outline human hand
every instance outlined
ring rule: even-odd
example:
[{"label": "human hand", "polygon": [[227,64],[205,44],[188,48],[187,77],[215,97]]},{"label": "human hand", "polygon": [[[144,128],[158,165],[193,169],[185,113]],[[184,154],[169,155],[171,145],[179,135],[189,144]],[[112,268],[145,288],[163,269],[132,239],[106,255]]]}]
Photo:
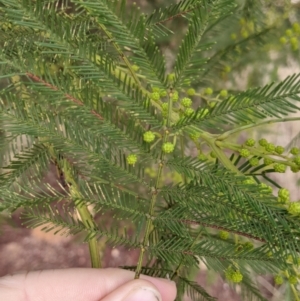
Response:
[{"label": "human hand", "polygon": [[0,278],[0,300],[7,301],[173,301],[176,296],[176,288],[175,283],[165,279],[141,275],[140,279],[134,279],[134,272],[113,268],[102,269],[80,268],[73,269],[51,270],[45,270],[7,276]]}]

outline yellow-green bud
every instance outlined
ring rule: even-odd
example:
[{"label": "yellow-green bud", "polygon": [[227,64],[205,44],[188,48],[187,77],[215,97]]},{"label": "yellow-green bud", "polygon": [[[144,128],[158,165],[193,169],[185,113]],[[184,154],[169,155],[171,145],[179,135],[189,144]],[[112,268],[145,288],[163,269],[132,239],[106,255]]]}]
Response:
[{"label": "yellow-green bud", "polygon": [[190,96],[192,96],[196,94],[196,93],[195,89],[191,88],[190,87],[187,91],[187,95]]},{"label": "yellow-green bud", "polygon": [[228,96],[228,91],[224,89],[220,91],[220,96],[224,98]]},{"label": "yellow-green bud", "polygon": [[137,161],[137,156],[134,154],[130,154],[132,155],[128,155],[127,158],[127,163],[130,165],[134,165]]},{"label": "yellow-green bud", "polygon": [[213,94],[213,89],[209,87],[205,89],[204,92],[206,95],[210,95]]},{"label": "yellow-green bud", "polygon": [[220,238],[224,240],[227,240],[229,236],[229,233],[226,231],[220,231],[219,234]]},{"label": "yellow-green bud", "polygon": [[174,144],[170,143],[171,142],[167,142],[163,144],[162,147],[163,152],[168,153],[169,153],[173,152],[175,147]]}]

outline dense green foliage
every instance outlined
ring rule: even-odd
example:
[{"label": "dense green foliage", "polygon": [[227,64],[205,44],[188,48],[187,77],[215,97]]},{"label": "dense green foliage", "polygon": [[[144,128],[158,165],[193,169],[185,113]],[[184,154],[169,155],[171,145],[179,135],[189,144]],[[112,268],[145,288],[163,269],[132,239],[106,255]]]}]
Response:
[{"label": "dense green foliage", "polygon": [[[97,240],[105,237],[110,244],[140,249],[140,257],[135,267],[123,267],[136,271],[136,279],[141,273],[174,279],[178,286],[178,301],[185,292],[195,300],[215,300],[192,278],[202,262],[233,285],[239,284],[244,300],[265,300],[256,281],[256,275],[274,274],[276,286],[284,283],[294,293],[292,298],[299,299],[296,287],[300,249],[300,203],[291,201],[289,191],[271,179],[270,173],[298,172],[300,168],[299,147],[292,144],[287,148],[273,144],[264,139],[257,141],[250,137],[241,144],[232,139],[233,135],[256,127],[274,123],[299,120],[300,81],[297,73],[273,84],[260,85],[258,73],[253,72],[248,89],[224,88],[229,81],[236,87],[233,69],[238,72],[248,64],[255,66],[256,59],[270,61],[268,50],[275,47],[280,60],[283,51],[293,57],[298,51],[299,24],[288,20],[289,5],[274,5],[268,1],[186,0],[158,9],[147,15],[135,5],[122,0],[80,0],[64,1],[0,0],[0,79],[3,87],[0,91],[1,152],[0,195],[0,212],[12,212],[21,207],[25,224],[31,227],[43,225],[45,230],[68,234],[86,233],[93,267],[101,267]],[[48,184],[42,186],[41,181],[51,162],[56,165],[61,187],[59,191]],[[173,46],[174,60],[166,61],[162,52],[166,43]],[[113,227],[107,227],[100,217],[108,213],[115,217]],[[185,155],[191,145],[197,150],[197,156]],[[125,220],[134,232],[132,236],[120,223]],[[55,206],[60,202],[65,202],[64,213]],[[288,29],[280,33],[276,24]],[[174,28],[179,30],[173,39]],[[259,86],[253,89],[251,81]]]}]

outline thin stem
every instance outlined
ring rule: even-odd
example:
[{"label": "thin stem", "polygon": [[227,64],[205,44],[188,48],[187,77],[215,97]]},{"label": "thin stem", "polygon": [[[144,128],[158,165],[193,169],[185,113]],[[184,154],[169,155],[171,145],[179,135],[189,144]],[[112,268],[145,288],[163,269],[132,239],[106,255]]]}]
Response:
[{"label": "thin stem", "polygon": [[[259,150],[259,149],[253,147],[249,147],[245,145],[244,144],[243,148],[249,149],[253,155],[260,156],[258,157],[268,158],[277,163],[280,163],[291,166],[296,166],[296,164],[291,161],[289,161],[289,157],[284,155],[275,154],[270,154],[270,153],[263,150]],[[217,140],[216,143],[219,147],[230,149],[235,151],[239,151],[241,150],[241,146],[237,144],[226,142],[224,142]],[[282,160],[279,160],[270,156],[270,155],[279,157],[285,159],[286,159],[286,161]]]},{"label": "thin stem", "polygon": [[[94,237],[88,241],[90,256],[91,260],[92,268],[101,268],[101,264],[99,252],[98,247],[97,239]],[[84,203],[80,203],[82,204],[76,204],[76,208],[80,216],[82,221],[86,227],[87,228],[91,228],[94,223],[93,219],[87,207]]]},{"label": "thin stem", "polygon": [[[154,186],[152,191],[152,195],[149,208],[148,217],[146,224],[146,228],[145,233],[142,244],[141,245],[141,250],[139,256],[138,262],[135,273],[135,279],[138,279],[140,275],[142,266],[142,263],[145,251],[146,251],[146,247],[148,244],[149,239],[149,235],[153,227],[152,219],[153,217],[154,209],[157,197],[158,192],[158,188],[162,172],[163,166],[163,160],[165,156],[165,153],[161,150],[159,167],[157,173],[155,186]],[[169,95],[169,99],[168,114],[166,123],[167,127],[169,127],[171,122],[172,106],[172,99],[171,95]],[[167,128],[163,137],[163,141],[162,142],[163,144],[167,142],[169,136],[169,132]]]},{"label": "thin stem", "polygon": [[247,130],[248,129],[253,128],[258,126],[271,124],[281,122],[295,121],[299,121],[300,119],[300,117],[293,117],[289,118],[286,118],[269,120],[256,123],[249,124],[244,126],[233,129],[226,132],[220,135],[217,139],[218,141],[224,140],[230,136],[241,131]]},{"label": "thin stem", "polygon": [[238,169],[237,167],[232,164],[232,163],[224,153],[221,149],[216,143],[216,139],[209,136],[208,135],[207,133],[202,133],[200,137],[207,142],[207,143],[215,153],[225,167],[237,174],[242,175],[242,174]]},{"label": "thin stem", "polygon": [[[180,138],[180,143],[181,153],[181,157],[184,158],[184,136],[181,135]],[[185,174],[183,176],[183,180],[186,185],[187,182],[187,178]]]}]

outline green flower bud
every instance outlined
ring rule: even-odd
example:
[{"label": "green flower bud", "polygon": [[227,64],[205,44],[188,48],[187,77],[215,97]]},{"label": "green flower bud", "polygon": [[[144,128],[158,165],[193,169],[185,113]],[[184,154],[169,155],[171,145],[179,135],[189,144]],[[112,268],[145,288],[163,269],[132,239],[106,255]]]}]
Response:
[{"label": "green flower bud", "polygon": [[152,87],[152,92],[160,92],[160,88],[156,87]]},{"label": "green flower bud", "polygon": [[228,96],[228,91],[224,89],[220,91],[220,96],[224,98]]},{"label": "green flower bud", "polygon": [[291,166],[290,168],[293,173],[296,173],[300,171],[300,167]]},{"label": "green flower bud", "polygon": [[294,32],[299,33],[300,29],[300,27],[299,23],[293,23],[292,28]]},{"label": "green flower bud", "polygon": [[293,46],[297,46],[298,44],[298,39],[296,37],[292,37],[290,40],[291,45]]},{"label": "green flower bud", "polygon": [[300,214],[300,203],[298,202],[294,202],[290,203],[290,204],[288,208],[288,212],[293,215],[297,215]]},{"label": "green flower bud", "polygon": [[300,165],[300,156],[295,157],[293,158],[293,162],[297,164],[299,167]]},{"label": "green flower bud", "polygon": [[249,157],[250,155],[250,151],[247,149],[241,149],[240,151],[240,155],[245,158]]},{"label": "green flower bud", "polygon": [[251,158],[249,161],[250,165],[253,166],[258,166],[259,164],[259,159],[257,158]]},{"label": "green flower bud", "polygon": [[163,144],[162,147],[163,152],[168,153],[170,153],[174,151],[175,145],[169,142],[167,142]]},{"label": "green flower bud", "polygon": [[256,184],[256,182],[252,177],[249,177],[241,183],[245,184]]},{"label": "green flower bud", "polygon": [[291,275],[288,279],[288,281],[289,283],[294,285],[297,284],[298,281],[297,276],[293,275]]},{"label": "green flower bud", "polygon": [[266,193],[272,193],[273,191],[272,187],[264,183],[260,183],[259,187]]},{"label": "green flower bud", "polygon": [[285,32],[286,36],[290,37],[294,34],[293,33],[291,29],[287,29]]},{"label": "green flower bud", "polygon": [[265,147],[266,151],[271,152],[275,151],[275,145],[271,143],[267,143],[267,145]]},{"label": "green flower bud", "polygon": [[278,197],[284,202],[285,202],[289,201],[290,197],[290,193],[289,190],[285,189],[286,188],[283,188],[279,189],[278,193]]},{"label": "green flower bud", "polygon": [[190,116],[195,113],[195,110],[191,108],[187,108],[184,112],[185,117],[186,116]]},{"label": "green flower bud", "polygon": [[236,40],[237,39],[237,35],[234,33],[233,32],[230,36],[232,40]]},{"label": "green flower bud", "polygon": [[284,147],[280,146],[276,146],[275,151],[277,154],[282,154],[284,151]]},{"label": "green flower bud", "polygon": [[275,284],[277,285],[281,285],[283,283],[283,279],[281,275],[276,275],[274,279]]},{"label": "green flower bud", "polygon": [[162,105],[162,109],[165,111],[167,111],[169,106],[169,104],[167,103],[163,103]]},{"label": "green flower bud", "polygon": [[199,139],[200,135],[200,133],[194,133],[190,135],[190,137],[193,141],[197,141]]},{"label": "green flower bud", "polygon": [[155,138],[155,134],[151,131],[146,131],[148,132],[145,132],[143,136],[143,140],[148,143],[152,142]]},{"label": "green flower bud", "polygon": [[270,165],[274,163],[272,159],[268,158],[264,158],[264,164],[266,165]]},{"label": "green flower bud", "polygon": [[229,236],[229,233],[226,231],[220,231],[219,234],[220,238],[224,240],[227,240]]},{"label": "green flower bud", "polygon": [[210,95],[213,94],[213,89],[209,87],[205,89],[204,92],[206,95]]},{"label": "green flower bud", "polygon": [[135,72],[139,70],[139,66],[135,65],[132,65],[133,72],[134,70]]},{"label": "green flower bud", "polygon": [[281,37],[279,40],[280,43],[284,45],[285,44],[286,44],[288,40],[287,39],[286,37]]},{"label": "green flower bud", "polygon": [[177,91],[174,91],[172,95],[172,100],[175,102],[177,102],[179,98],[179,95]]},{"label": "green flower bud", "polygon": [[208,159],[207,156],[202,153],[198,155],[198,159],[202,161],[204,161]]},{"label": "green flower bud", "polygon": [[286,165],[277,163],[275,164],[274,165],[274,170],[279,173],[284,173],[286,170]]},{"label": "green flower bud", "polygon": [[232,268],[229,268],[226,272],[225,270],[225,275],[226,279],[235,283],[238,283],[242,281],[243,277],[244,276],[240,273],[241,272],[237,270],[233,270]]},{"label": "green flower bud", "polygon": [[263,138],[259,140],[259,144],[264,147],[268,144],[268,141],[265,139]]},{"label": "green flower bud", "polygon": [[249,146],[250,147],[254,146],[255,144],[255,140],[252,138],[250,138],[246,140],[245,145]]},{"label": "green flower bud", "polygon": [[225,68],[223,69],[225,73],[229,73],[231,71],[231,67],[227,65],[223,67]]},{"label": "green flower bud", "polygon": [[158,101],[160,98],[160,93],[158,92],[155,92],[151,93],[151,99],[155,101]]},{"label": "green flower bud", "polygon": [[190,87],[187,91],[187,95],[190,96],[194,96],[196,93],[195,89],[191,88]]},{"label": "green flower bud", "polygon": [[161,97],[166,97],[167,95],[167,91],[162,89],[163,90],[159,90],[161,91],[159,92]]},{"label": "green flower bud", "polygon": [[211,151],[210,154],[211,157],[213,158],[217,158],[217,156],[215,152]]},{"label": "green flower bud", "polygon": [[290,151],[291,154],[294,155],[298,155],[300,151],[299,148],[295,147],[292,147],[292,149]]},{"label": "green flower bud", "polygon": [[127,158],[127,163],[130,165],[134,165],[137,161],[137,156],[134,154],[130,154],[132,155],[128,155]]},{"label": "green flower bud", "polygon": [[181,102],[182,106],[186,107],[187,108],[191,106],[192,104],[192,100],[189,98],[186,97],[182,99]]},{"label": "green flower bud", "polygon": [[169,74],[168,75],[168,79],[169,81],[173,81],[175,78],[175,73],[171,73]]}]

